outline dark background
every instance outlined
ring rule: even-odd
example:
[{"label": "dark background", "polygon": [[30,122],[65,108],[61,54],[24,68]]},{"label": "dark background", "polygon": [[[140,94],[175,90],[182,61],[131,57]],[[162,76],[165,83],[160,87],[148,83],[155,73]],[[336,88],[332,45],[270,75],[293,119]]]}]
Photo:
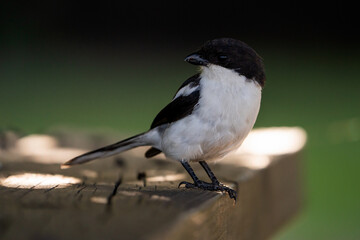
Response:
[{"label": "dark background", "polygon": [[204,1],[184,1],[171,3],[167,1],[124,1],[103,2],[89,1],[33,1],[29,2],[8,1],[1,3],[1,38],[3,43],[8,44],[26,43],[49,44],[56,42],[67,42],[79,44],[99,43],[115,45],[124,44],[130,41],[142,44],[171,45],[199,45],[206,39],[210,39],[221,36],[230,36],[240,38],[245,41],[268,42],[282,44],[288,44],[308,42],[320,42],[330,44],[356,44],[359,39],[357,35],[358,29],[355,24],[357,16],[356,7],[350,5],[344,1],[338,1],[322,3],[301,1],[289,1],[278,5],[270,1],[266,3],[257,1],[224,1],[220,2]]},{"label": "dark background", "polygon": [[360,199],[358,170],[360,166],[360,75],[359,26],[355,24],[358,17],[357,8],[343,1],[319,3],[300,1],[290,1],[281,4],[250,1],[208,1],[204,2],[186,1],[176,2],[162,1],[130,2],[88,1],[84,2],[66,1],[1,1],[0,6],[0,129],[17,129],[25,134],[36,133],[47,133],[53,129],[81,129],[92,132],[97,131],[130,135],[147,129],[156,113],[169,101],[180,84],[187,78],[195,73],[196,68],[183,62],[184,57],[193,51],[205,41],[217,37],[230,37],[237,38],[249,44],[264,58],[267,77],[267,83],[263,93],[262,105],[256,127],[283,126],[301,126],[308,132],[308,138],[304,166],[304,185],[306,196],[306,203],[303,213],[274,239],[360,239]]}]

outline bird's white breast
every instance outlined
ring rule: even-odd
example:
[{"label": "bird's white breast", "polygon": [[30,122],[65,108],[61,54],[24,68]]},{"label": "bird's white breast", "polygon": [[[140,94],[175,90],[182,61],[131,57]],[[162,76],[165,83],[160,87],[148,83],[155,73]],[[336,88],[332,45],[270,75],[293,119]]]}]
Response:
[{"label": "bird's white breast", "polygon": [[211,65],[208,67],[204,67],[201,74],[200,87],[200,97],[199,102],[191,115],[174,123],[164,132],[162,144],[162,149],[168,157],[178,160],[207,160],[222,157],[231,151],[239,147],[244,139],[252,128],[256,120],[260,106],[261,94],[261,87],[254,81],[247,79],[234,71],[215,65]]}]

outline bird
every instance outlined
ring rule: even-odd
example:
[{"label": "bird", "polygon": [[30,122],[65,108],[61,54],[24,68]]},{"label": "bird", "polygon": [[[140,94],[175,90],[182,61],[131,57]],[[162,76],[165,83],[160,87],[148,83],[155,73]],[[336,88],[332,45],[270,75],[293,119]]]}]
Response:
[{"label": "bird", "polygon": [[[169,159],[180,162],[194,182],[181,181],[179,185],[188,188],[193,188],[211,191],[219,191],[227,193],[231,199],[236,200],[236,191],[220,182],[210,168],[207,162],[221,159],[234,150],[238,149],[255,124],[260,108],[262,91],[266,82],[263,60],[250,46],[239,40],[232,38],[217,38],[205,42],[200,48],[186,57],[184,61],[197,66],[199,69],[197,73],[189,78],[180,86],[170,103],[163,108],[155,117],[149,130],[113,144],[91,151],[76,157],[64,163],[63,168],[87,162],[95,159],[108,157],[141,146],[150,146],[144,155],[147,159],[162,153]],[[210,183],[199,179],[189,163],[199,163],[208,175]]]}]

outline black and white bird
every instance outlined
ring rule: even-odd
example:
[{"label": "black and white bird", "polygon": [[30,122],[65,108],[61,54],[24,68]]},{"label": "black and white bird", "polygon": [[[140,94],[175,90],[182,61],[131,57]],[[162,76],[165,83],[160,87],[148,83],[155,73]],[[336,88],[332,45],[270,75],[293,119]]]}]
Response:
[{"label": "black and white bird", "polygon": [[[205,161],[220,159],[230,152],[239,148],[245,138],[253,127],[259,111],[262,91],[265,81],[265,76],[262,58],[249,46],[241,41],[229,38],[219,38],[207,42],[197,51],[187,56],[184,61],[200,66],[200,72],[186,80],[179,88],[171,102],[160,111],[151,124],[150,130],[113,144],[81,155],[63,164],[63,167],[87,162],[94,159],[108,157],[139,146],[147,146],[151,147],[144,155],[149,158],[163,152],[167,158],[179,161],[190,175],[194,182],[181,182],[179,186],[184,184],[186,188],[198,188],[206,190],[227,192],[231,198],[236,199],[236,192],[230,188],[220,183]],[[211,182],[202,181],[197,177],[189,164],[191,162],[199,162],[210,178]]]}]

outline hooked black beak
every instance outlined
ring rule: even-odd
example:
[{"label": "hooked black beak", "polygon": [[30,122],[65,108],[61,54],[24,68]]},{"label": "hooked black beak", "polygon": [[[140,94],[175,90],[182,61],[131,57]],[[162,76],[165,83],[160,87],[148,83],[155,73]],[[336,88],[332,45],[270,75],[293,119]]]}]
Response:
[{"label": "hooked black beak", "polygon": [[191,54],[184,59],[184,61],[185,61],[192,64],[197,65],[205,66],[208,65],[209,62],[200,55],[198,53],[195,53]]}]

